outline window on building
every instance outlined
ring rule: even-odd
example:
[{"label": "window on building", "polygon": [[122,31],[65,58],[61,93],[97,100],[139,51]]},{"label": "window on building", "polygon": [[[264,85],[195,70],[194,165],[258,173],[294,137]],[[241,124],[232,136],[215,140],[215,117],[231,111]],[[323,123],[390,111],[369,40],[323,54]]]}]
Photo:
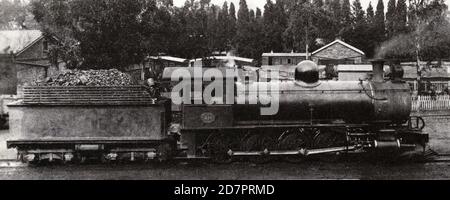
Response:
[{"label": "window on building", "polygon": [[48,43],[45,39],[43,42],[43,51],[48,51]]},{"label": "window on building", "polygon": [[290,58],[289,60],[288,58],[288,64],[291,64],[292,63]]}]

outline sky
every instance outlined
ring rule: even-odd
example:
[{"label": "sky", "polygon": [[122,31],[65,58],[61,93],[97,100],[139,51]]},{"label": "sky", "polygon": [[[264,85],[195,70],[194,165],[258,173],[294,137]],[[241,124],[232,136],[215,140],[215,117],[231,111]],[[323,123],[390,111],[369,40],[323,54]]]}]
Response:
[{"label": "sky", "polygon": [[[266,1],[266,0],[247,0],[247,5],[248,5],[250,9],[256,9],[258,6],[262,11]],[[229,2],[227,3],[233,2],[237,8],[239,4],[239,0],[211,0],[211,3],[222,6],[224,2],[225,1]],[[364,9],[365,10],[371,1],[372,1],[372,6],[375,8],[378,1],[378,0],[360,0],[362,5]],[[174,5],[179,6],[183,6],[186,0],[172,0],[174,1]],[[382,0],[384,1],[385,9],[387,9],[387,4],[389,0]],[[448,5],[450,4],[450,0],[445,0],[446,4]],[[350,0],[351,3],[354,0]],[[276,0],[271,0],[274,1]]]}]

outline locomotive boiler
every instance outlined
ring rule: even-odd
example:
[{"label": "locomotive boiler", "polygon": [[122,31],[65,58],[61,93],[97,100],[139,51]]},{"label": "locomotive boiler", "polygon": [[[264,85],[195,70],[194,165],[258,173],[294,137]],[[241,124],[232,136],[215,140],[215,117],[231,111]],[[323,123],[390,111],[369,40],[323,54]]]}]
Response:
[{"label": "locomotive boiler", "polygon": [[[411,109],[411,98],[409,85],[401,81],[385,81],[381,78],[375,78],[370,81],[319,81],[318,76],[318,70],[314,63],[310,61],[305,61],[300,64],[297,69],[295,81],[281,82],[255,82],[248,85],[244,84],[238,84],[239,92],[236,98],[246,99],[246,104],[236,104],[235,109],[247,114],[243,115],[236,115],[237,120],[245,120],[256,119],[282,122],[288,120],[307,120],[317,122],[329,122],[337,119],[341,119],[347,122],[360,123],[404,123],[409,117]],[[252,104],[249,102],[257,102],[261,96],[253,95],[258,93],[274,95],[278,95],[279,110],[275,115],[265,116],[261,116],[260,111],[260,104]],[[383,62],[376,62],[375,67],[383,67]],[[274,87],[274,91],[269,91]]]},{"label": "locomotive boiler", "polygon": [[[253,162],[266,162],[278,157],[290,162],[298,162],[310,157],[331,159],[340,154],[366,152],[387,155],[410,155],[424,150],[429,136],[421,131],[424,125],[423,120],[410,118],[411,104],[411,96],[408,84],[400,80],[401,72],[396,72],[387,80],[383,77],[383,61],[374,61],[372,79],[355,81],[320,81],[317,65],[310,61],[303,61],[296,68],[294,80],[284,81],[273,79],[269,81],[239,81],[236,73],[222,76],[224,85],[223,92],[231,88],[233,92],[221,94],[215,90],[210,92],[217,101],[209,102],[197,98],[196,94],[203,94],[208,86],[218,78],[204,77],[206,69],[202,69],[200,75],[193,73],[188,80],[181,81],[171,80],[175,68],[166,68],[162,77],[173,85],[200,82],[200,87],[189,88],[181,93],[188,94],[189,101],[178,105],[169,106],[175,99],[161,98],[157,99],[150,98],[142,87],[102,88],[75,87],[69,88],[48,88],[44,87],[26,88],[24,101],[10,106],[11,117],[10,126],[17,137],[7,142],[8,147],[17,149],[20,157],[25,162],[57,159],[65,161],[84,160],[88,157],[95,157],[105,161],[128,160],[143,160],[177,158],[207,158],[219,163],[227,163],[239,158],[248,158]],[[261,114],[261,108],[277,107],[277,113],[270,115]],[[195,68],[182,68],[190,74]],[[174,93],[173,89],[167,97]]]}]

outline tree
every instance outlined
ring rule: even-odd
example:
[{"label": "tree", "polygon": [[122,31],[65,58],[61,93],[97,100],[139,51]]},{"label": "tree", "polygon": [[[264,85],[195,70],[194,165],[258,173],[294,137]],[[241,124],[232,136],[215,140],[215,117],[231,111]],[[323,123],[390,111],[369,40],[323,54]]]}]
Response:
[{"label": "tree", "polygon": [[343,32],[342,34],[343,27],[341,26],[342,18],[342,10],[340,2],[340,0],[331,0],[330,6],[330,10],[332,22],[330,25],[330,29],[334,32],[336,33],[336,37],[338,36],[342,37]]},{"label": "tree", "polygon": [[235,38],[234,37],[235,45],[236,49],[240,56],[246,57],[250,57],[252,54],[252,50],[250,45],[248,42],[251,38],[250,21],[249,9],[245,0],[240,0],[239,5],[238,15],[237,22],[237,30]]},{"label": "tree", "polygon": [[51,55],[57,55],[65,61],[70,68],[90,68],[94,69],[115,68],[122,69],[131,64],[142,62],[147,55],[165,51],[170,40],[168,36],[172,31],[170,28],[171,15],[167,6],[171,6],[166,1],[154,0],[138,0],[134,1],[118,0],[113,1],[105,0],[74,0],[70,1],[52,0],[37,0],[32,3],[32,11],[37,20],[40,24],[45,35],[49,37],[54,36],[58,39],[58,43],[50,48]]},{"label": "tree", "polygon": [[385,36],[386,30],[385,22],[384,5],[383,0],[378,0],[378,2],[376,8],[375,16],[374,21],[374,29],[375,29],[373,33],[376,41],[379,44],[385,40]]},{"label": "tree", "polygon": [[254,52],[252,58],[256,60],[257,62],[257,66],[261,66],[261,57],[263,52],[264,54],[264,47],[265,49],[264,43],[260,42],[264,40],[264,29],[263,22],[262,13],[261,9],[257,8],[256,11],[255,21],[253,22],[252,23],[252,31],[254,35],[252,42],[254,50]]},{"label": "tree", "polygon": [[407,34],[401,34],[396,36],[390,40],[383,43],[380,53],[380,57],[393,58],[398,58],[412,60],[417,60],[418,72],[422,71],[422,67],[419,64],[421,60],[428,61],[444,59],[448,59],[450,56],[450,37],[448,33],[450,30],[450,24],[448,20],[446,20],[445,12],[447,11],[447,5],[441,0],[432,0],[431,2],[417,1],[411,1],[413,10],[409,10],[416,17],[412,18],[416,21],[409,23],[414,24],[415,30]]},{"label": "tree", "polygon": [[[291,47],[294,51],[303,52],[311,52],[312,49],[317,49],[319,45],[323,44],[316,39],[321,39],[325,38],[326,34],[325,30],[321,30],[318,28],[324,24],[321,23],[326,21],[323,8],[316,7],[316,6],[308,1],[305,1],[294,6],[290,16],[288,26],[284,34],[286,39],[287,43],[286,45]],[[334,36],[337,34],[334,32]]]},{"label": "tree", "polygon": [[340,33],[340,37],[345,40],[351,40],[352,34],[352,24],[353,22],[351,9],[350,2],[349,0],[344,0],[342,5],[341,8],[340,18],[341,17],[339,24],[341,28]]},{"label": "tree", "polygon": [[368,32],[369,27],[366,20],[364,11],[359,0],[354,0],[352,6],[352,27],[353,27],[351,36],[349,40],[347,42],[360,49],[364,52],[370,56],[372,55],[373,49],[372,45],[370,43],[369,37],[372,33]]},{"label": "tree", "polygon": [[208,40],[208,48],[210,51],[220,51],[221,49],[220,45],[219,36],[220,35],[219,30],[218,13],[220,9],[218,6],[212,5],[211,5],[207,11],[207,32],[206,36]]},{"label": "tree", "polygon": [[257,20],[261,20],[262,18],[262,13],[260,8],[256,8],[256,14],[255,15],[257,16],[255,16]]},{"label": "tree", "polygon": [[78,30],[82,31],[83,30],[78,28],[77,24],[73,24],[70,20],[72,15],[67,16],[66,14],[70,13],[71,7],[69,3],[65,1],[58,1],[54,0],[48,1],[42,0],[32,1],[31,7],[32,11],[31,11],[34,16],[36,21],[40,24],[40,28],[46,38],[58,37],[58,43],[52,43],[49,47],[49,55],[53,58],[50,58],[56,61],[57,57],[63,60],[66,64],[68,68],[72,68],[79,67],[83,62],[83,58],[81,53],[80,42],[75,37],[75,32]]},{"label": "tree", "polygon": [[375,16],[373,8],[370,2],[366,12],[366,16],[367,26],[366,35],[367,43],[366,56],[370,58],[373,57],[374,53],[375,53],[375,49],[377,46],[378,41],[377,40],[377,35],[373,33],[376,33],[377,29],[375,21]]},{"label": "tree", "polygon": [[316,21],[314,22],[317,27],[318,31],[317,39],[316,40],[314,46],[313,44],[313,49],[315,49],[327,43],[334,41],[340,34],[343,35],[340,32],[340,27],[337,26],[338,21],[337,19],[333,17],[333,13],[331,9],[331,0],[325,0],[325,2],[320,8],[317,3],[314,3],[313,9],[314,7],[316,10]]},{"label": "tree", "polygon": [[0,0],[0,29],[4,30],[21,29],[33,29],[37,28],[37,24],[33,17],[31,12],[29,10],[31,5],[24,3],[19,0]]},{"label": "tree", "polygon": [[[230,27],[229,30],[229,40],[232,41],[233,41],[236,35],[237,31],[237,22],[235,6],[233,2],[230,3],[229,13],[230,19],[229,17],[229,22],[228,22]],[[234,45],[233,46],[235,45],[234,42],[230,42]]]},{"label": "tree", "polygon": [[395,19],[396,19],[394,30],[394,34],[396,35],[404,33],[408,32],[407,31],[407,9],[406,0],[398,0],[396,8],[395,16],[396,15]]},{"label": "tree", "polygon": [[316,8],[322,8],[324,5],[323,0],[313,0],[313,3]]},{"label": "tree", "polygon": [[369,24],[373,24],[374,22],[375,15],[374,12],[373,8],[371,4],[371,2],[369,2],[368,8],[366,10],[366,15],[367,23]]},{"label": "tree", "polygon": [[386,15],[386,25],[387,37],[390,38],[394,36],[395,35],[396,17],[396,0],[389,0]]},{"label": "tree", "polygon": [[285,27],[286,20],[285,18],[283,6],[280,4],[273,4],[271,0],[267,0],[264,9],[263,19],[264,33],[264,51],[273,51],[278,52],[283,51],[283,33],[286,28]]},{"label": "tree", "polygon": [[229,38],[229,34],[231,31],[230,29],[231,27],[229,22],[230,16],[229,17],[228,3],[225,1],[218,15],[218,22],[219,26],[218,28],[222,30],[218,32],[218,47],[220,51],[224,51],[228,50],[231,45],[231,39]]}]

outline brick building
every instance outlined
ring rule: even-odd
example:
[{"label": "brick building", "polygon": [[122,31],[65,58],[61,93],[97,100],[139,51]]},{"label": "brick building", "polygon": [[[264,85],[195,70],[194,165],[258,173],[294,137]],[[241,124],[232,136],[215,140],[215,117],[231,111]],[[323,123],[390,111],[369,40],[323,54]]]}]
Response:
[{"label": "brick building", "polygon": [[[360,50],[338,39],[324,46],[309,54],[305,53],[277,53],[271,52],[262,54],[262,69],[278,70],[283,78],[292,78],[293,70],[297,64],[304,60],[312,60],[318,64],[321,71],[321,78],[331,79],[330,75],[326,73],[337,74],[337,66],[340,64],[361,64],[365,58],[365,54]],[[355,74],[357,70],[349,73]]]},{"label": "brick building", "polygon": [[324,46],[313,52],[311,56],[313,61],[321,65],[328,65],[349,64],[358,64],[362,63],[365,58],[365,53],[362,51],[338,39]]},{"label": "brick building", "polygon": [[[47,54],[49,41],[44,37],[41,31],[37,30],[17,30],[13,31],[0,31],[0,49],[3,53],[4,61],[7,53],[9,56],[8,66],[14,68],[10,72],[9,77],[15,77],[8,81],[10,87],[15,87],[14,92],[20,95],[22,87],[55,74],[61,70],[65,69],[63,62],[52,62]],[[1,66],[4,70],[6,65]]]},{"label": "brick building", "polygon": [[417,70],[415,62],[402,62],[401,67],[403,68],[404,72],[403,80],[409,83],[411,87],[411,90],[417,93],[420,87],[422,92],[426,92],[431,89],[438,93],[448,92],[450,85],[450,62],[431,62],[427,64],[425,61],[420,63],[424,67],[421,73],[421,86],[417,82]]},{"label": "brick building", "polygon": [[11,95],[16,94],[16,87],[17,83],[16,70],[13,59],[12,55],[8,54],[0,54],[0,95],[3,94],[9,94]]},{"label": "brick building", "polygon": [[307,54],[305,53],[293,53],[295,52],[287,53],[277,53],[271,52],[269,53],[263,53],[262,56],[262,65],[265,66],[284,65],[296,65],[302,61],[307,59]]},{"label": "brick building", "polygon": [[240,68],[244,66],[252,66],[254,63],[254,59],[235,56],[210,56],[212,57],[200,58],[190,60],[189,66],[192,67],[197,67],[201,66],[204,67],[229,67]]},{"label": "brick building", "polygon": [[164,68],[171,67],[188,67],[188,61],[187,59],[170,56],[148,56],[142,64],[136,64],[128,66],[125,71],[132,76],[135,81],[142,83],[149,78],[155,78],[160,79],[162,75]]},{"label": "brick building", "polygon": [[17,85],[18,81],[17,76],[17,68],[15,62],[15,56],[19,53],[23,51],[24,49],[42,36],[41,32],[37,30],[10,30],[6,31],[0,31],[0,94],[17,94]]},{"label": "brick building", "polygon": [[339,65],[337,66],[338,78],[339,81],[352,81],[365,80],[370,78],[373,70],[372,69],[372,65],[370,64],[360,64],[358,65],[355,64],[351,65]]}]

